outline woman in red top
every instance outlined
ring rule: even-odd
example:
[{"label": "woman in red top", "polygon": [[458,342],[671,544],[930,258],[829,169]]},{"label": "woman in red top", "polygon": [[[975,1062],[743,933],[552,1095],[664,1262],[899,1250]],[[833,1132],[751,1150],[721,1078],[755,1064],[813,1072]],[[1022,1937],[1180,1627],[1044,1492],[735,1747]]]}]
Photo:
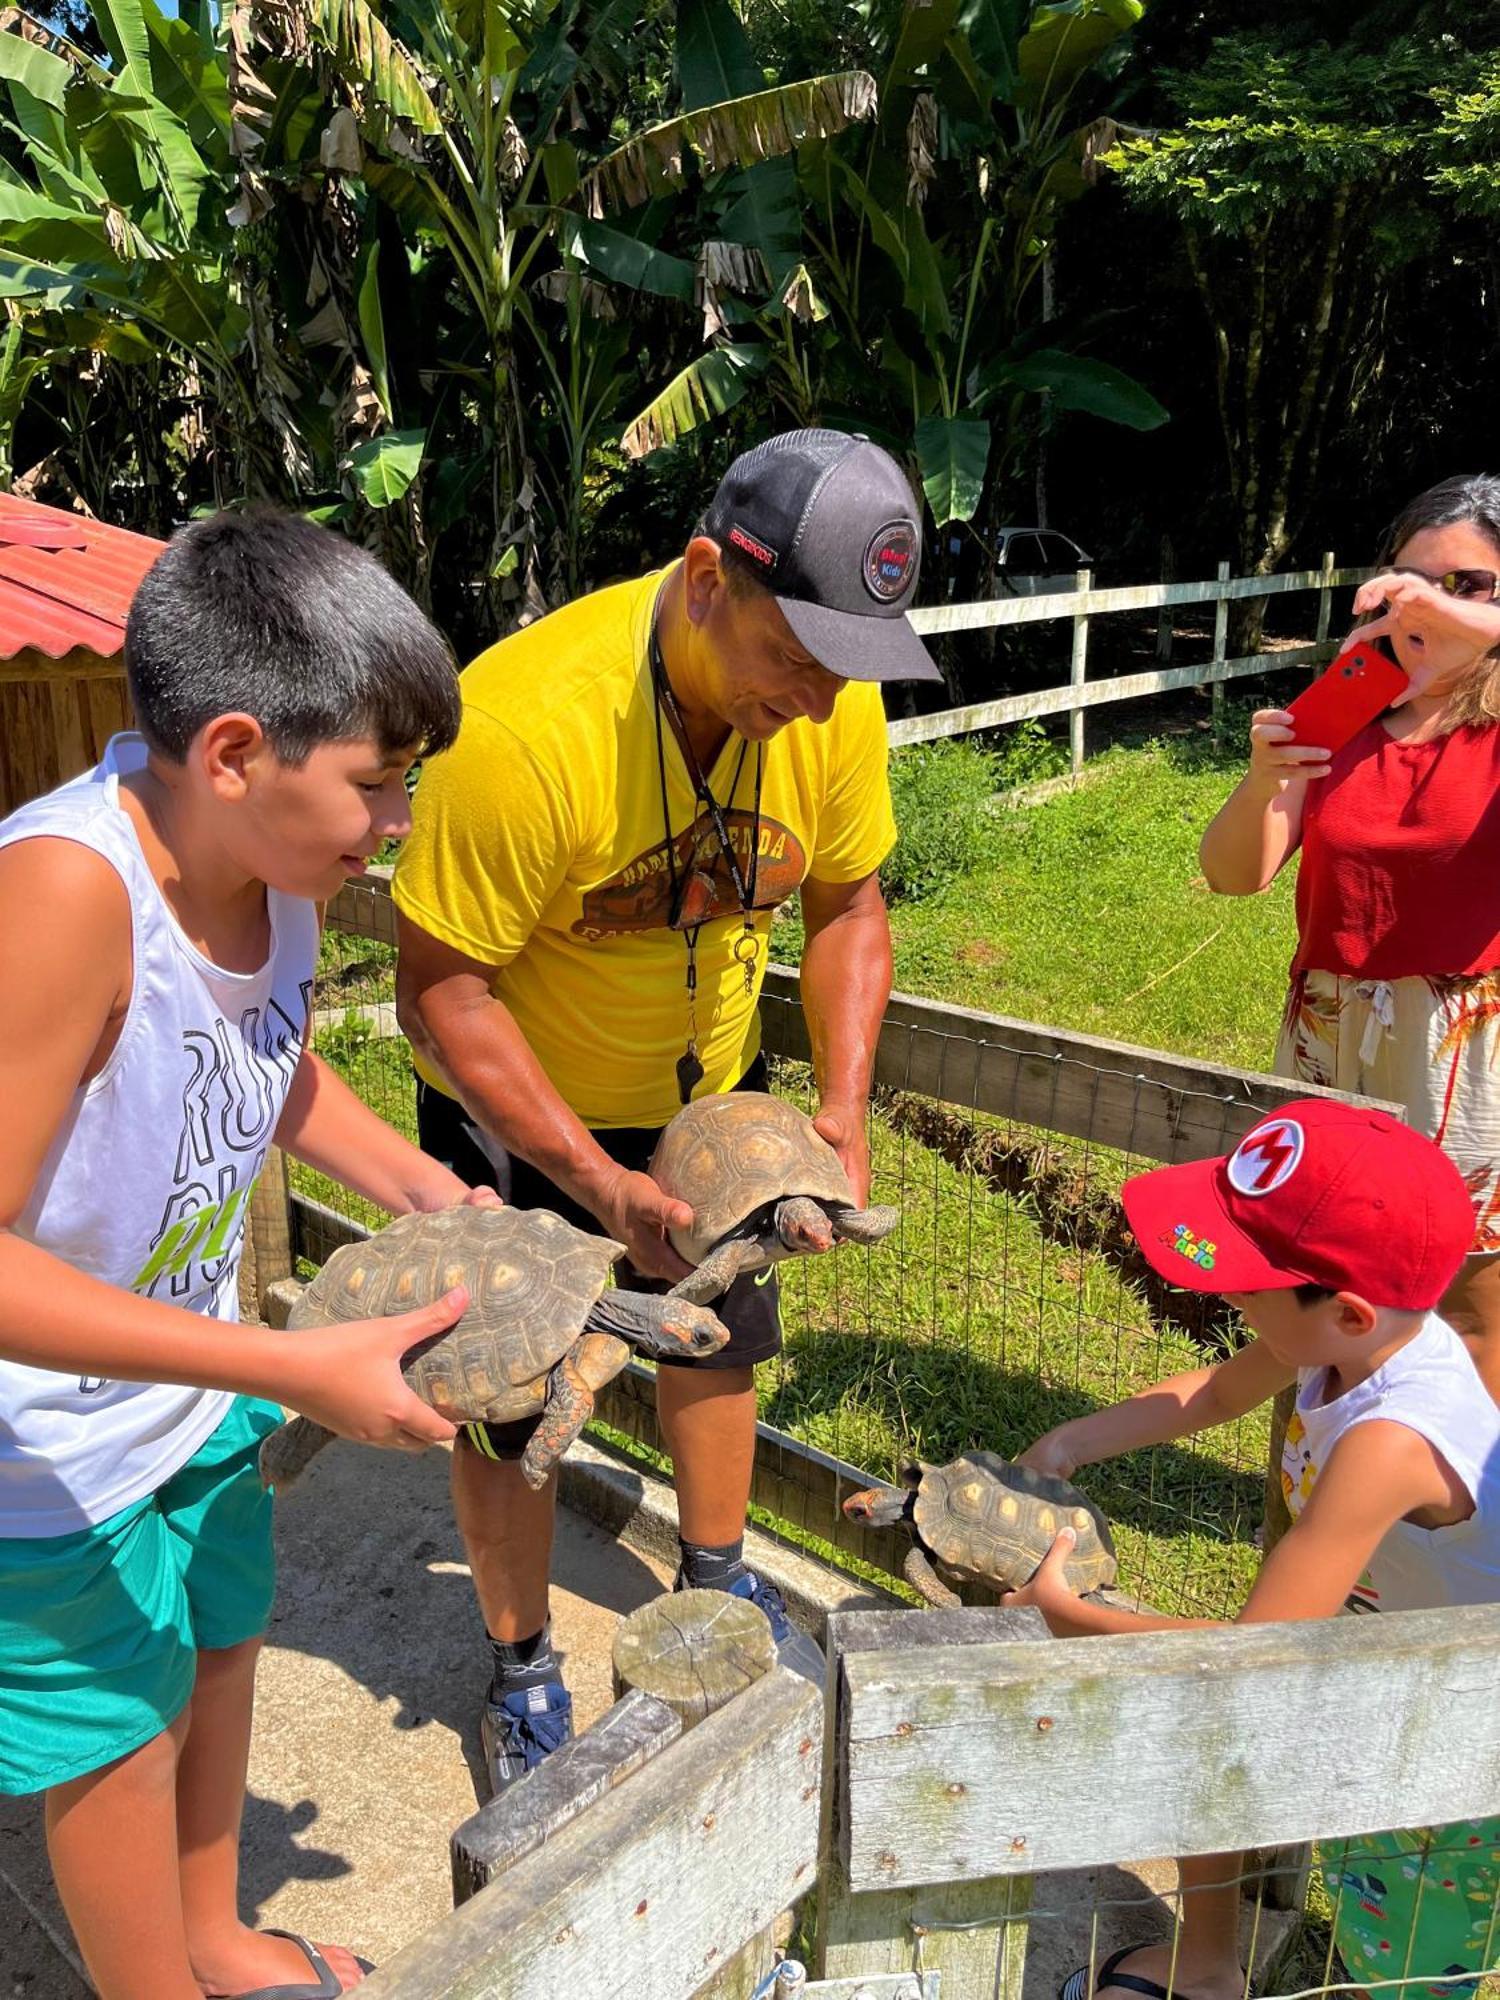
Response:
[{"label": "woman in red top", "polygon": [[1447,480],[1411,502],[1386,536],[1378,574],[1356,593],[1355,614],[1376,614],[1360,636],[1383,636],[1412,683],[1395,706],[1336,753],[1297,740],[1287,711],[1262,710],[1253,717],[1249,771],[1204,834],[1200,861],[1211,889],[1229,895],[1264,890],[1299,847],[1298,942],[1276,1064],[1282,1075],[1401,1102],[1410,1122],[1443,1145],[1467,1179],[1477,1212],[1473,1255],[1443,1302],[1443,1312],[1469,1341],[1487,1385],[1500,1397],[1500,480],[1480,475]]}]

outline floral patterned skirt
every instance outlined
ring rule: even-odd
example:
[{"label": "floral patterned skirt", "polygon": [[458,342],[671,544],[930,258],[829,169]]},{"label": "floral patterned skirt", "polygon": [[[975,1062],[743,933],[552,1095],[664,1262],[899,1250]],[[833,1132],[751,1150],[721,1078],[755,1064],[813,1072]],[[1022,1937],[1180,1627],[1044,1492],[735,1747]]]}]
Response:
[{"label": "floral patterned skirt", "polygon": [[1351,1980],[1392,2000],[1454,2000],[1475,1991],[1476,1976],[1496,1970],[1500,1950],[1500,1820],[1490,1819],[1319,1844],[1325,1884],[1334,1901],[1333,1929],[1340,1958]]},{"label": "floral patterned skirt", "polygon": [[1475,1255],[1500,1251],[1500,971],[1465,977],[1412,977],[1376,982],[1312,970],[1293,975],[1277,1048],[1276,1073],[1307,1083],[1385,1099],[1404,1106],[1407,1121],[1440,1144],[1464,1175],[1476,1210]]}]

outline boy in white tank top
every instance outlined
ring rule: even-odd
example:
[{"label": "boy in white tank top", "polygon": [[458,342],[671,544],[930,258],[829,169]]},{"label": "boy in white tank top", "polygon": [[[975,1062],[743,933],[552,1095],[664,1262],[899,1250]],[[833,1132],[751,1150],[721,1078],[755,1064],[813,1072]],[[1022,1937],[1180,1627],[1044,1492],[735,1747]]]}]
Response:
[{"label": "boy in white tank top", "polygon": [[102,2000],[202,2000],[202,1995],[325,1995],[358,1983],[368,1967],[347,1951],[240,1924],[237,1855],[256,1656],[272,1598],[270,1507],[254,1468],[258,1442],[289,1404],[362,1441],[416,1450],[453,1432],[405,1386],[399,1357],[463,1310],[462,1291],[421,1312],[296,1335],[236,1325],[241,1217],[273,1142],[396,1213],[483,1199],[371,1113],[304,1044],[317,941],[316,905],[409,825],[404,777],[415,757],[446,748],[459,727],[457,681],[446,642],[370,556],[300,518],[255,511],[200,521],[177,536],[142,583],[127,624],[126,664],[141,736],[114,738],[100,766],[0,824],[0,1562],[0,1792],[45,1792],[49,1855],[83,1957]]},{"label": "boy in white tank top", "polygon": [[[1268,1555],[1237,1622],[1316,1619],[1350,1609],[1384,1611],[1500,1601],[1500,1417],[1463,1342],[1434,1310],[1472,1242],[1473,1206],[1460,1173],[1433,1142],[1384,1114],[1321,1100],[1298,1100],[1260,1123],[1229,1157],[1157,1170],[1125,1183],[1123,1206],[1142,1253],[1172,1285],[1226,1297],[1256,1337],[1223,1363],[1164,1381],[1117,1405],[1056,1427],[1022,1455],[1024,1464],[1066,1477],[1091,1462],[1233,1421],[1295,1383],[1298,1395],[1283,1454],[1282,1484],[1294,1524]],[[1468,1994],[1497,1955],[1491,1932],[1500,1884],[1500,1817],[1327,1844],[1321,1861],[1334,1904],[1334,1935],[1351,1983],[1411,1979],[1441,1997]],[[1239,1856],[1199,1856],[1181,1860],[1182,1930],[1175,1946],[1127,1946],[1099,1967],[1094,1995],[1185,2000],[1240,2000],[1247,1988],[1238,1959]],[[1219,1621],[1141,1615],[1079,1600],[1062,1577],[1072,1531],[1065,1531],[1030,1582],[1004,1602],[1038,1607],[1057,1637],[1208,1625]],[[1087,1967],[1065,1982],[1060,2000],[1085,2000]]]}]

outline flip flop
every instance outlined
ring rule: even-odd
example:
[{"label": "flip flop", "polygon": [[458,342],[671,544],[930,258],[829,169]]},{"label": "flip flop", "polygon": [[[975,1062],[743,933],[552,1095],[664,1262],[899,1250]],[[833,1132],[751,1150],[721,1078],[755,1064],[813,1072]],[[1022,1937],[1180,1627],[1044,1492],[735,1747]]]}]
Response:
[{"label": "flip flop", "polygon": [[[1192,2000],[1176,1986],[1170,1989],[1156,1981],[1134,1974],[1117,1972],[1119,1965],[1134,1953],[1148,1947],[1149,1940],[1130,1944],[1113,1954],[1099,1967],[1092,1994],[1110,1987],[1122,1989],[1144,1996],[1146,2000]],[[1092,2000],[1088,1982],[1088,1969],[1086,1965],[1073,1973],[1059,1989],[1058,2000]]]},{"label": "flip flop", "polygon": [[[296,1945],[304,1954],[319,1983],[278,1984],[230,1996],[228,2000],[336,2000],[345,1990],[320,1950],[306,1938],[288,1931],[268,1927],[264,1934],[283,1938]],[[368,1974],[376,1969],[371,1962],[351,1954],[362,1971]]]}]

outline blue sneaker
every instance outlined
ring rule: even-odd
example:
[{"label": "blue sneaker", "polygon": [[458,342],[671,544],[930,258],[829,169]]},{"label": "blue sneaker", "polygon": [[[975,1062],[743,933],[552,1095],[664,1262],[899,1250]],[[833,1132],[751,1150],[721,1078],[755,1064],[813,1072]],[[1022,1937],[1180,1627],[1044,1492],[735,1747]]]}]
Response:
[{"label": "blue sneaker", "polygon": [[821,1688],[826,1684],[826,1661],[823,1651],[811,1637],[792,1624],[782,1593],[752,1571],[748,1570],[729,1587],[730,1594],[755,1604],[767,1617],[771,1625],[779,1663],[808,1679]]},{"label": "blue sneaker", "polygon": [[496,1700],[492,1688],[481,1715],[481,1739],[493,1796],[498,1796],[573,1737],[572,1698],[561,1682],[551,1681],[513,1690]]}]

